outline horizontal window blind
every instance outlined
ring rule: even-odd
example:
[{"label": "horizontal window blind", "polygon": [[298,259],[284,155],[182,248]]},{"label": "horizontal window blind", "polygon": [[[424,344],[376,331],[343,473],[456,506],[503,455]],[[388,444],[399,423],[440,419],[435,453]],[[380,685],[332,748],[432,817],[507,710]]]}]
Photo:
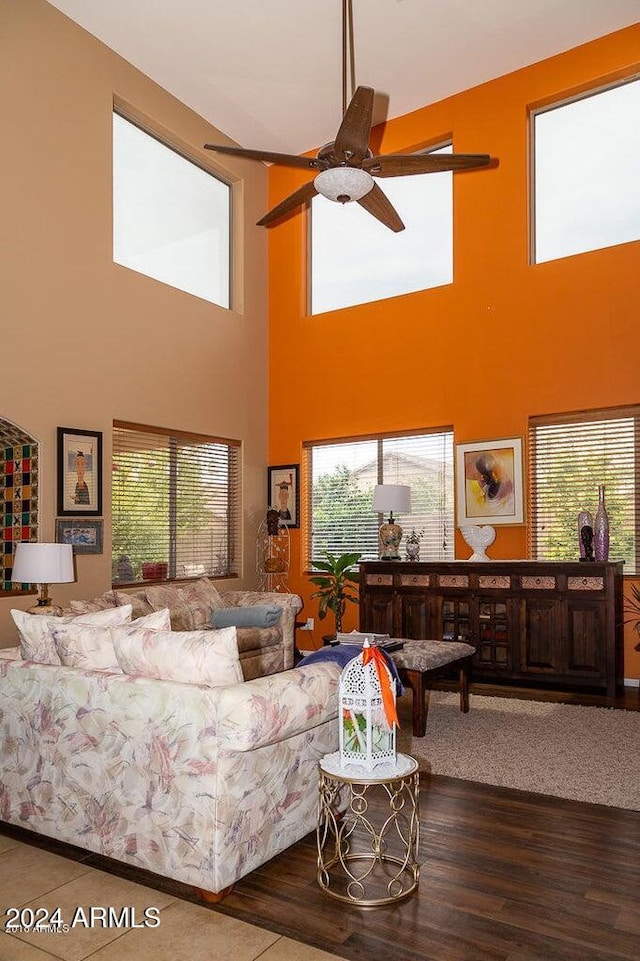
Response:
[{"label": "horizontal window blind", "polygon": [[326,551],[333,553],[361,552],[364,559],[376,559],[378,555],[378,528],[385,518],[372,510],[373,488],[378,483],[405,484],[411,488],[412,513],[398,518],[406,537],[414,528],[421,537],[421,560],[453,559],[453,432],[451,428],[442,428],[435,431],[304,443],[303,499],[306,505],[305,552],[307,568]]},{"label": "horizontal window blind", "polygon": [[179,579],[204,575],[227,576],[238,574],[240,566],[240,442],[115,422],[113,432],[112,496],[113,552],[113,580],[134,582],[146,579]]},{"label": "horizontal window blind", "polygon": [[529,424],[529,485],[531,505],[531,522],[529,526],[529,555],[540,560],[569,560],[579,558],[578,512],[589,510],[595,520],[598,503],[598,485],[605,485],[605,499],[610,526],[609,560],[625,560],[625,574],[639,571],[638,523],[640,518],[640,406],[586,412],[575,414],[531,418]]}]

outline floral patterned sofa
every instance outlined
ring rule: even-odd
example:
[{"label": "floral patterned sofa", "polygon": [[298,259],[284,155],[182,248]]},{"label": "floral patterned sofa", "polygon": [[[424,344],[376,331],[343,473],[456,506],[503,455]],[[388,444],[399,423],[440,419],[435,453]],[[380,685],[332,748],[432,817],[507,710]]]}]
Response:
[{"label": "floral patterned sofa", "polygon": [[234,608],[248,608],[261,609],[268,606],[281,608],[282,612],[278,625],[269,627],[237,627],[237,640],[243,674],[245,681],[288,669],[294,666],[295,628],[296,615],[303,608],[300,596],[286,593],[247,591],[219,591],[208,578],[203,577],[196,581],[179,584],[152,584],[132,591],[110,590],[95,599],[72,601],[63,614],[85,614],[132,603],[134,619],[164,608],[169,608],[173,631],[188,631],[211,627],[211,617],[214,610]]},{"label": "floral patterned sofa", "polygon": [[18,649],[0,651],[0,755],[3,759],[0,786],[0,819],[189,884],[207,892],[219,892],[308,833],[315,826],[318,758],[337,749],[337,688],[340,669],[334,664],[315,664],[220,687],[23,661]]}]

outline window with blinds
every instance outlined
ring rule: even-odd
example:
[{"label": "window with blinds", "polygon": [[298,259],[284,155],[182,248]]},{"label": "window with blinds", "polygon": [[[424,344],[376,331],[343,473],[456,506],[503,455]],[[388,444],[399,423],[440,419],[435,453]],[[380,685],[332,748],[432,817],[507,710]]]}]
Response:
[{"label": "window with blinds", "polygon": [[442,428],[431,432],[425,431],[401,435],[382,435],[304,443],[303,496],[306,504],[304,533],[306,566],[310,568],[311,561],[320,559],[326,550],[332,553],[361,552],[364,559],[378,559],[378,528],[386,518],[372,510],[373,490],[376,483],[405,484],[411,488],[411,514],[398,517],[406,537],[414,529],[421,537],[420,559],[425,560],[453,559],[453,517],[454,489],[452,428]]},{"label": "window with blinds", "polygon": [[178,579],[208,575],[221,577],[240,574],[240,445],[238,441],[201,436],[114,421],[112,474],[113,582],[136,582],[149,579]]},{"label": "window with blinds", "polygon": [[605,485],[605,501],[610,524],[610,560],[625,560],[624,573],[635,573],[639,570],[640,470],[640,406],[582,412],[573,414],[529,418],[529,483],[530,497],[529,552],[531,557],[542,560],[567,560],[579,557],[577,517],[580,511],[589,510],[594,518],[598,504],[598,485]]}]

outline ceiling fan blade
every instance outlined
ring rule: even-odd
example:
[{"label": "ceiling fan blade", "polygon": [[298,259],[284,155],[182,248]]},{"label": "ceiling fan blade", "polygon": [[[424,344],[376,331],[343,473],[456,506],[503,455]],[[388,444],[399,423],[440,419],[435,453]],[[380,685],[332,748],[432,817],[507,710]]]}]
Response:
[{"label": "ceiling fan blade", "polygon": [[367,87],[359,86],[349,104],[336,137],[333,150],[335,156],[341,163],[344,159],[349,163],[353,160],[360,161],[367,155],[372,119],[374,96],[374,89]]},{"label": "ceiling fan blade", "polygon": [[395,232],[404,230],[405,226],[391,203],[378,185],[374,184],[374,188],[357,201],[358,203],[381,222]]},{"label": "ceiling fan blade", "polygon": [[318,193],[313,180],[301,187],[282,201],[275,207],[262,217],[257,223],[258,226],[270,226],[278,220],[293,212],[295,208],[310,200]]},{"label": "ceiling fan blade", "polygon": [[489,155],[481,154],[450,154],[429,153],[425,154],[397,155],[381,155],[365,159],[362,164],[362,168],[375,177],[392,177],[435,172],[469,169],[485,166],[491,163],[492,159]]},{"label": "ceiling fan blade", "polygon": [[205,144],[203,148],[240,157],[247,159],[258,160],[280,165],[310,169],[323,169],[326,165],[314,157],[305,157],[297,155],[285,154],[261,150],[223,145]]}]

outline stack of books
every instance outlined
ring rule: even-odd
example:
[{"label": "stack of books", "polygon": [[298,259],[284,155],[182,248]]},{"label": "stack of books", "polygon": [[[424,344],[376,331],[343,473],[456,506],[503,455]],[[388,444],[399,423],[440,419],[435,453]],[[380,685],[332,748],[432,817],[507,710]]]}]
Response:
[{"label": "stack of books", "polygon": [[401,641],[395,639],[391,639],[389,634],[380,634],[369,632],[361,632],[353,631],[349,633],[337,633],[335,641],[331,642],[335,645],[353,645],[362,647],[366,638],[371,646],[376,646],[384,650],[388,653],[402,649],[404,645]]}]

